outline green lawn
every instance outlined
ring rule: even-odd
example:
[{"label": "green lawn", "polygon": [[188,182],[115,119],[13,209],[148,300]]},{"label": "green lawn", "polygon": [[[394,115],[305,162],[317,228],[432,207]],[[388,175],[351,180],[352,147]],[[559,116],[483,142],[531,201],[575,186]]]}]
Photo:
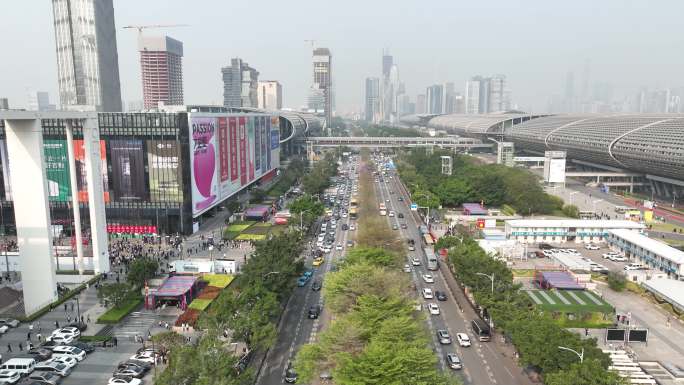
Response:
[{"label": "green lawn", "polygon": [[189,307],[190,309],[194,309],[200,311],[204,311],[213,301],[213,299],[201,299],[197,298],[199,299],[195,299],[190,303]]},{"label": "green lawn", "polygon": [[247,241],[248,240],[257,240],[255,241],[267,239],[265,234],[249,234],[243,233],[236,237],[235,240],[243,240]]},{"label": "green lawn", "polygon": [[[538,304],[542,309],[556,312],[573,313],[589,312],[612,313],[614,310],[612,306],[597,295],[592,293],[591,296],[599,301],[600,305],[593,302],[585,291],[573,290],[531,290],[527,292],[534,301],[534,297],[541,301],[541,304]],[[583,304],[578,301],[568,293],[571,292],[577,297],[585,303]],[[546,297],[541,294],[543,292],[556,303],[551,303]],[[558,293],[570,303],[568,304],[564,303],[557,293]]]},{"label": "green lawn", "polygon": [[234,278],[234,276],[226,274],[206,274],[202,276],[203,280],[208,282],[208,286],[212,286],[222,288],[226,287],[231,283]]},{"label": "green lawn", "polygon": [[257,222],[251,221],[247,221],[243,222],[236,222],[228,226],[227,230],[231,232],[241,232],[247,229],[256,223]]},{"label": "green lawn", "polygon": [[118,307],[112,308],[103,314],[98,318],[97,323],[104,324],[114,324],[119,322],[127,315],[137,308],[143,301],[142,297],[139,297],[132,299]]}]

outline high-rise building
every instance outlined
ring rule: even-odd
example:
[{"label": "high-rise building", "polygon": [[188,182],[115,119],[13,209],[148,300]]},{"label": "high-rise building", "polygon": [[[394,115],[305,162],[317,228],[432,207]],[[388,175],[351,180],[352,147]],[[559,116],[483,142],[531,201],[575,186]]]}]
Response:
[{"label": "high-rise building", "polygon": [[427,87],[426,96],[426,104],[427,108],[426,112],[429,114],[445,114],[445,88],[443,84],[437,84]]},{"label": "high-rise building", "polygon": [[8,110],[9,108],[9,103],[8,98],[0,98],[0,110]]},{"label": "high-rise building", "polygon": [[418,114],[425,114],[426,112],[426,96],[423,94],[419,94],[416,98],[415,109],[415,113]]},{"label": "high-rise building", "polygon": [[396,101],[399,82],[398,66],[394,64],[393,57],[387,52],[383,52],[382,61],[382,76],[380,86],[380,99],[381,121],[392,122],[396,119],[397,106]]},{"label": "high-rise building", "polygon": [[233,58],[231,61],[231,66],[222,68],[222,75],[224,87],[224,107],[248,107],[257,108],[258,104],[258,74],[260,73],[239,58]]},{"label": "high-rise building", "polygon": [[364,110],[364,116],[366,121],[375,123],[379,123],[381,118],[380,109],[380,79],[375,77],[370,77],[365,80]]},{"label": "high-rise building", "polygon": [[57,108],[54,104],[50,104],[48,92],[30,92],[28,95],[28,109],[32,111],[53,111]]},{"label": "high-rise building", "polygon": [[506,79],[504,75],[496,75],[491,77],[475,76],[466,82],[465,113],[470,114],[481,114],[497,112],[509,110],[511,107],[510,92],[507,87]]},{"label": "high-rise building", "polygon": [[324,100],[324,104],[323,108],[325,117],[328,124],[329,125],[332,119],[332,102],[333,94],[332,90],[331,53],[328,48],[317,48],[313,50],[313,82],[312,89],[320,91]]},{"label": "high-rise building", "polygon": [[258,81],[258,108],[268,110],[278,110],[282,109],[282,85],[278,81],[270,80]]},{"label": "high-rise building", "polygon": [[122,107],[114,14],[113,0],[52,0],[58,72],[58,80],[60,104],[63,109],[68,109],[72,106],[89,106],[100,111],[121,111]]},{"label": "high-rise building", "polygon": [[140,35],[138,41],[140,57],[144,105],[145,109],[157,108],[160,101],[166,105],[184,105],[182,64],[183,50],[183,43],[168,36],[146,36]]}]

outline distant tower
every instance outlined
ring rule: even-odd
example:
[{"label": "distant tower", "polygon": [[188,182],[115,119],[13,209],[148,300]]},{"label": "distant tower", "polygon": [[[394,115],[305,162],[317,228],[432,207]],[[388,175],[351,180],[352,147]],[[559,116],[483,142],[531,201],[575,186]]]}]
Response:
[{"label": "distant tower", "polygon": [[167,105],[184,105],[183,88],[182,59],[183,55],[183,43],[168,36],[158,37],[150,37],[141,35],[138,42],[139,46],[143,90],[144,108],[149,109],[157,107],[160,101]]},{"label": "distant tower", "polygon": [[331,53],[328,48],[317,48],[313,50],[313,81],[312,90],[314,93],[318,92],[323,99],[323,106],[326,122],[329,128],[332,118],[332,88]]},{"label": "distant tower", "polygon": [[257,108],[258,104],[258,74],[260,73],[239,58],[233,58],[231,61],[231,66],[222,68],[222,75],[224,86],[224,107],[248,107]]},{"label": "distant tower", "polygon": [[258,108],[268,110],[278,110],[282,109],[282,85],[277,81],[267,80],[258,82]]},{"label": "distant tower", "polygon": [[380,106],[380,83],[379,78],[375,77],[370,77],[365,79],[365,97],[364,104],[365,120],[368,122],[378,123],[380,119],[379,112]]},{"label": "distant tower", "polygon": [[90,106],[99,111],[122,111],[122,105],[114,15],[113,0],[52,0],[57,59],[59,95],[62,108],[69,108],[69,106]]}]

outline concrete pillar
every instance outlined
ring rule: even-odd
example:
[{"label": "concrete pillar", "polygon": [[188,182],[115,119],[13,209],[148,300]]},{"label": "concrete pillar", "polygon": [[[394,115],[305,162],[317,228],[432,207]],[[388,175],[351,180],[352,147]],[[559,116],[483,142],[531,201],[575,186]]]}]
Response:
[{"label": "concrete pillar", "polygon": [[57,299],[55,268],[55,261],[53,254],[47,180],[45,170],[42,131],[40,119],[9,119],[5,120],[10,179],[13,195],[19,254],[19,264],[22,274],[24,306],[26,314],[32,314]]},{"label": "concrete pillar", "polygon": [[101,273],[106,273],[110,271],[108,248],[108,240],[106,230],[106,218],[104,202],[104,196],[102,177],[100,142],[97,117],[90,117],[82,120],[83,124],[83,134],[87,185],[90,220],[94,270],[96,274]]},{"label": "concrete pillar", "polygon": [[82,230],[80,215],[76,169],[72,121],[65,121],[65,126],[67,146],[67,155],[69,167],[71,199],[71,207],[73,211],[75,238],[76,245],[77,267],[79,274],[83,274],[84,267],[83,262],[83,253]]}]

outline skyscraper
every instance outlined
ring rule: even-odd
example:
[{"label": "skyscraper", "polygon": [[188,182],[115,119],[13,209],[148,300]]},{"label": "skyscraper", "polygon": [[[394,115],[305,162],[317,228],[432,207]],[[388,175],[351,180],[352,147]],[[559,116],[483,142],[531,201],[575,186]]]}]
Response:
[{"label": "skyscraper", "polygon": [[425,114],[426,112],[426,98],[424,94],[418,94],[416,98],[415,109],[415,113],[418,114]]},{"label": "skyscraper", "polygon": [[168,36],[146,36],[140,35],[138,42],[139,47],[142,79],[144,105],[145,109],[156,108],[160,101],[167,105],[184,105],[182,64],[183,50],[183,43]]},{"label": "skyscraper", "polygon": [[122,107],[115,25],[114,20],[113,0],[52,0],[57,60],[59,94],[61,107],[67,109],[71,106],[91,106],[99,111],[121,111]]},{"label": "skyscraper", "polygon": [[369,122],[377,123],[381,120],[380,111],[380,82],[379,78],[374,77],[370,77],[365,79],[364,113],[365,120]]},{"label": "skyscraper", "polygon": [[426,94],[426,104],[427,108],[426,113],[431,114],[445,114],[444,102],[445,104],[445,98],[444,85],[440,84],[438,84],[427,87]]},{"label": "skyscraper", "polygon": [[282,85],[278,81],[270,80],[258,82],[258,108],[268,110],[278,110],[282,109]]},{"label": "skyscraper", "polygon": [[258,94],[257,89],[259,72],[257,71],[239,58],[233,58],[231,61],[231,66],[222,68],[222,77],[224,85],[224,107],[248,107],[257,108],[258,104]]},{"label": "skyscraper", "polygon": [[7,110],[9,109],[9,105],[8,98],[0,98],[0,110]]},{"label": "skyscraper", "polygon": [[510,92],[507,87],[506,78],[503,74],[490,77],[475,76],[466,82],[465,113],[470,114],[480,114],[498,112],[509,110],[511,105]]},{"label": "skyscraper", "polygon": [[317,48],[313,50],[313,90],[318,90],[323,98],[323,108],[326,121],[329,125],[332,119],[332,83],[331,60],[331,54],[329,48]]},{"label": "skyscraper", "polygon": [[396,90],[399,81],[398,68],[394,63],[393,58],[388,52],[383,52],[382,61],[382,77],[380,85],[380,98],[381,120],[383,121],[390,122],[394,120],[396,113]]},{"label": "skyscraper", "polygon": [[28,109],[32,111],[52,111],[56,109],[56,107],[54,104],[50,104],[49,100],[49,96],[48,92],[29,92],[28,97]]}]

